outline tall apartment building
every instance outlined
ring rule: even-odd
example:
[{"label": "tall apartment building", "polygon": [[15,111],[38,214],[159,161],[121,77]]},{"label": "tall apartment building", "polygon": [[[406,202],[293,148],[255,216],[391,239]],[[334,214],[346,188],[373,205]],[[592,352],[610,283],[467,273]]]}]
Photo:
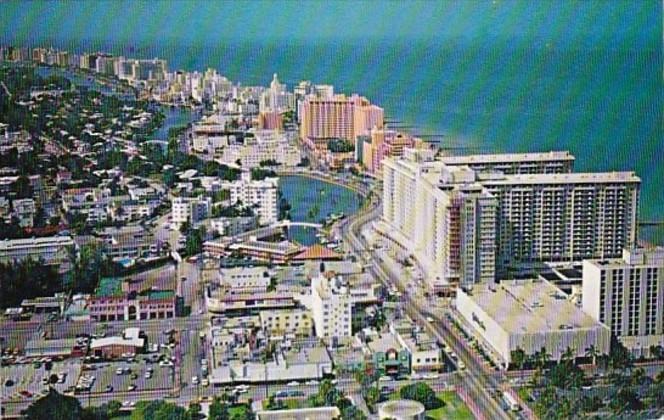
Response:
[{"label": "tall apartment building", "polygon": [[384,166],[384,200],[383,215],[385,220],[407,238],[405,248],[414,250],[420,261],[428,268],[430,285],[436,291],[441,291],[450,286],[495,281],[495,271],[496,199],[472,178],[459,178],[464,175],[451,170],[441,179],[441,173],[430,164],[387,159]]},{"label": "tall apartment building", "polygon": [[348,337],[352,336],[351,323],[352,307],[351,298],[348,287],[343,284],[340,277],[328,276],[322,274],[312,279],[312,313],[317,337],[329,342],[342,337]]},{"label": "tall apartment building", "polygon": [[240,202],[244,205],[255,206],[254,210],[259,217],[259,223],[264,225],[274,223],[278,221],[278,178],[266,178],[262,180],[251,180],[251,176],[249,172],[243,172],[241,180],[222,183],[222,188],[230,191],[230,199],[232,204]]},{"label": "tall apartment building", "polygon": [[300,136],[311,149],[325,150],[328,139],[339,138],[354,142],[357,135],[366,134],[374,127],[383,128],[383,109],[372,104],[365,98],[355,95],[348,97],[341,95],[337,95],[331,98],[320,98],[312,96],[304,100],[301,107],[301,115]]},{"label": "tall apartment building", "polygon": [[592,318],[608,326],[613,334],[629,349],[637,355],[649,356],[651,346],[664,346],[664,248],[659,247],[648,249],[640,248],[624,249],[622,258],[587,260],[583,261],[582,307]]},{"label": "tall apartment building", "polygon": [[188,222],[193,226],[209,216],[211,211],[212,202],[210,197],[175,197],[172,201],[172,222],[176,224],[182,224]]},{"label": "tall apartment building", "polygon": [[636,242],[637,215],[640,184],[640,179],[630,172],[611,172],[607,173],[578,173],[483,176],[479,174],[480,182],[499,201],[497,239],[499,252],[497,256],[497,263],[503,273],[518,269],[525,264],[544,262],[564,262],[579,261],[589,258],[603,258],[619,256],[623,248],[631,246]]},{"label": "tall apartment building", "polygon": [[[503,278],[516,269],[531,269],[540,263],[580,261],[585,258],[601,258],[620,255],[621,249],[634,243],[636,239],[636,221],[640,180],[632,173],[568,173],[574,158],[567,153],[493,155],[473,156],[475,171],[468,166],[469,158],[434,160],[431,151],[407,149],[402,159],[384,159],[383,164],[383,219],[402,236],[406,249],[411,249],[428,269],[433,288],[449,284],[467,284],[487,281],[493,277],[492,264],[497,276]],[[497,171],[500,167],[514,174],[507,174]],[[519,163],[523,155],[523,168]]]}]

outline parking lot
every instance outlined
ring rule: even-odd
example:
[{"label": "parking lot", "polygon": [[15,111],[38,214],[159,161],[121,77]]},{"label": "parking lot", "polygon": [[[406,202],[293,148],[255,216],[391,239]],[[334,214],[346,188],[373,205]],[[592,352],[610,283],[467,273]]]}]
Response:
[{"label": "parking lot", "polygon": [[134,362],[122,362],[102,363],[94,364],[94,370],[86,371],[86,374],[94,376],[95,380],[90,391],[93,393],[118,392],[137,392],[169,388],[173,387],[173,368],[168,366],[162,366],[158,363],[148,363],[141,358]]},{"label": "parking lot", "polygon": [[42,380],[54,374],[64,376],[59,382],[52,386],[59,392],[62,393],[75,385],[80,372],[80,365],[77,360],[60,362],[53,362],[51,372],[45,370],[44,365],[37,367],[32,363],[7,365],[4,364],[0,372],[3,399],[16,400],[37,397],[39,393],[47,391],[49,385]]}]

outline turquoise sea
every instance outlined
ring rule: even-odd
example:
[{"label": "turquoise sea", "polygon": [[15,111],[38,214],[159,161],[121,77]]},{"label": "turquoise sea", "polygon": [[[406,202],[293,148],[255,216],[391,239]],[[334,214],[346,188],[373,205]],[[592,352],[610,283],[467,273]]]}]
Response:
[{"label": "turquoise sea", "polygon": [[[576,169],[592,171],[634,170],[642,179],[641,220],[664,220],[664,106],[662,42],[662,3],[658,1],[493,1],[383,2],[361,1],[333,2],[156,2],[3,2],[0,17],[0,44],[50,45],[75,51],[106,51],[131,57],[164,57],[171,69],[202,70],[212,67],[236,82],[267,85],[275,72],[290,86],[302,79],[333,84],[338,92],[359,92],[385,108],[389,118],[422,135],[456,151],[543,151],[567,148],[577,157]],[[664,244],[664,228],[643,230],[644,238]]]}]

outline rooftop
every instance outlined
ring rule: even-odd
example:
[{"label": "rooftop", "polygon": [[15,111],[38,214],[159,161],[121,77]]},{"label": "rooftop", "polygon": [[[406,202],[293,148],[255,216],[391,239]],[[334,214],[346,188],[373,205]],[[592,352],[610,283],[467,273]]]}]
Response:
[{"label": "rooftop", "polygon": [[475,286],[471,292],[458,292],[466,295],[504,329],[512,334],[541,333],[570,329],[589,329],[600,327],[598,323],[567,299],[565,294],[549,282],[542,280],[517,280],[513,281],[504,281],[496,285],[481,284]]},{"label": "rooftop", "polygon": [[122,288],[122,279],[114,277],[106,277],[101,279],[94,293],[96,297],[110,297],[121,296],[123,295]]},{"label": "rooftop", "polygon": [[257,412],[257,420],[325,420],[339,418],[341,413],[337,407],[318,407],[314,408],[293,409],[285,410],[263,411]]},{"label": "rooftop", "polygon": [[484,174],[478,174],[478,177],[483,185],[504,185],[527,184],[586,184],[609,183],[640,183],[641,179],[632,172],[598,172],[594,173],[573,173],[551,174],[529,174],[507,175],[491,173],[489,177]]},{"label": "rooftop", "polygon": [[389,333],[385,333],[381,335],[372,336],[370,341],[367,344],[367,346],[372,352],[379,353],[377,352],[384,353],[392,349],[399,351],[402,347],[398,341],[395,335]]},{"label": "rooftop", "polygon": [[527,153],[486,154],[458,156],[447,156],[439,158],[438,161],[442,162],[448,165],[467,165],[477,163],[508,163],[512,162],[516,163],[527,162],[565,161],[575,161],[574,156],[568,151],[549,151],[551,152]]},{"label": "rooftop", "polygon": [[292,258],[294,260],[337,260],[343,258],[340,254],[326,247],[319,244],[315,244],[312,246],[308,247],[304,250]]}]

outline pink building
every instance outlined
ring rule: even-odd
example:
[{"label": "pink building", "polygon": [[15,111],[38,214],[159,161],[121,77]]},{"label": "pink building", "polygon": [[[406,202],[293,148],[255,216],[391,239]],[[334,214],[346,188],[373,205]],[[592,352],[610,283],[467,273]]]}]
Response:
[{"label": "pink building", "polygon": [[368,172],[372,173],[376,173],[380,171],[382,167],[382,160],[386,157],[399,157],[403,155],[405,149],[416,147],[418,143],[418,140],[409,135],[392,130],[371,129],[371,143],[364,143],[363,148],[363,164]]},{"label": "pink building", "polygon": [[283,127],[283,118],[279,112],[275,111],[264,111],[259,114],[259,128],[267,130],[281,130]]},{"label": "pink building", "polygon": [[311,97],[305,100],[302,105],[300,133],[300,137],[311,149],[324,150],[329,139],[338,138],[347,140],[354,143],[356,136],[362,134],[367,134],[374,127],[383,127],[383,109],[371,104],[366,98],[355,95],[348,97],[340,94],[329,99],[324,99]]}]

